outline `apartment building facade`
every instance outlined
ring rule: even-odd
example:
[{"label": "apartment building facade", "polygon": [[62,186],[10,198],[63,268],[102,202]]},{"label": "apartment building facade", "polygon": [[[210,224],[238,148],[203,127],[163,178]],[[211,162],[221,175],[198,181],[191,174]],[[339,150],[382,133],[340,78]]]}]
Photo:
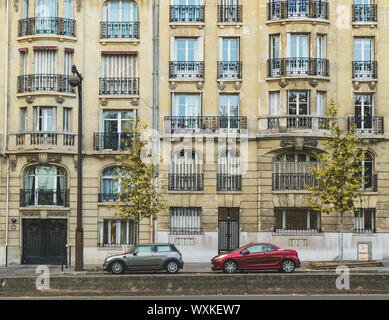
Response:
[{"label": "apartment building facade", "polygon": [[140,223],[140,242],[173,242],[183,254],[185,261],[206,261],[219,252],[232,249],[251,241],[263,241],[298,250],[302,260],[333,260],[340,255],[340,225],[338,216],[318,214],[305,205],[306,186],[314,183],[308,168],[318,164],[312,152],[322,150],[321,143],[327,131],[323,128],[327,99],[333,97],[340,105],[338,122],[346,130],[354,122],[368,152],[364,162],[365,174],[362,188],[366,190],[361,210],[346,214],[344,230],[345,259],[386,259],[385,244],[389,239],[388,178],[386,109],[388,77],[386,73],[388,34],[387,13],[388,0],[322,1],[296,0],[279,1],[199,0],[8,0],[0,3],[0,20],[3,27],[0,33],[0,79],[1,145],[3,152],[0,162],[0,263],[59,263],[63,251],[75,245],[77,187],[77,92],[67,81],[74,63],[83,76],[83,195],[84,264],[100,264],[106,256],[126,250],[134,241],[134,223],[116,219],[112,205],[119,191],[114,181],[115,169],[120,163],[126,129],[136,116],[151,128],[156,142],[153,151],[159,161],[160,181],[168,189],[164,197],[168,208],[154,221],[145,220]]}]

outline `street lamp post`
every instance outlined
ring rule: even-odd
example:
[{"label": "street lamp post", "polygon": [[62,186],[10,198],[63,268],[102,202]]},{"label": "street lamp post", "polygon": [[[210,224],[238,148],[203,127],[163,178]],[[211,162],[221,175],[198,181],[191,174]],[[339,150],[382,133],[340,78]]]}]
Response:
[{"label": "street lamp post", "polygon": [[68,81],[71,87],[78,87],[78,149],[77,172],[77,224],[75,238],[76,245],[75,250],[75,271],[83,271],[83,238],[82,215],[82,135],[83,137],[82,124],[82,83],[83,79],[81,75],[78,71],[75,65],[73,65],[71,70],[73,75],[70,75]]}]

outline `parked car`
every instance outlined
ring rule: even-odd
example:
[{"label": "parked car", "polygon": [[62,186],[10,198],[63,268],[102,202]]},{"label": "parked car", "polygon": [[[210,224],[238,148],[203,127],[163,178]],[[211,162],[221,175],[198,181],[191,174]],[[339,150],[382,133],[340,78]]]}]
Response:
[{"label": "parked car", "polygon": [[222,270],[226,273],[233,273],[239,270],[270,269],[275,269],[289,273],[300,267],[300,261],[296,250],[280,249],[277,245],[266,243],[251,243],[233,251],[217,255],[211,259],[211,267],[213,271]]},{"label": "parked car", "polygon": [[126,253],[110,256],[106,258],[103,265],[103,270],[112,272],[114,274],[120,274],[132,270],[165,270],[169,273],[176,273],[178,270],[183,268],[184,264],[181,254],[173,244],[139,244]]}]

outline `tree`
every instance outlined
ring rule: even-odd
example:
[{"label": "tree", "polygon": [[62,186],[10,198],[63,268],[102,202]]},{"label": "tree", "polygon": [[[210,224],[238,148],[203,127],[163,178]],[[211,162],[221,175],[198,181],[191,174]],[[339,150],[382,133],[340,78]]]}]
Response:
[{"label": "tree", "polygon": [[328,118],[326,125],[329,132],[326,139],[322,141],[322,146],[326,152],[314,152],[320,164],[317,168],[311,168],[311,173],[316,182],[314,186],[306,187],[312,193],[308,195],[306,200],[309,206],[318,211],[328,214],[332,213],[340,215],[341,248],[340,261],[343,262],[343,217],[345,212],[357,210],[355,203],[361,203],[364,191],[362,187],[363,181],[363,167],[362,162],[364,158],[360,137],[356,133],[356,126],[352,125],[349,130],[345,132],[338,126],[337,121],[338,107],[334,99],[330,99],[328,104],[329,106],[326,115]]},{"label": "tree", "polygon": [[118,195],[118,200],[113,204],[116,209],[115,215],[126,221],[134,221],[135,227],[135,243],[137,243],[139,236],[139,231],[138,224],[142,219],[149,218],[156,220],[159,212],[165,209],[165,205],[161,200],[164,189],[158,185],[158,177],[157,164],[150,163],[147,149],[152,137],[146,138],[143,135],[147,127],[137,120],[126,130],[125,134],[122,134],[121,145],[127,152],[122,155],[115,179],[120,191]]}]

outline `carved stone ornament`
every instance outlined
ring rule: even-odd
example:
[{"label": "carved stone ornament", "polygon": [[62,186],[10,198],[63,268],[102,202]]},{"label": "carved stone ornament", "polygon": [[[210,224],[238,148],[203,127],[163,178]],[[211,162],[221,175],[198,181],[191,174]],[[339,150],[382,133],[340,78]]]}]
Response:
[{"label": "carved stone ornament", "polygon": [[172,81],[173,82],[170,82],[169,86],[170,90],[174,90],[178,87],[177,86],[176,82]]},{"label": "carved stone ornament", "polygon": [[203,90],[204,86],[204,83],[200,81],[198,83],[197,81],[196,88],[199,90]]},{"label": "carved stone ornament", "polygon": [[241,83],[239,82],[235,82],[233,85],[234,89],[236,90],[240,90],[241,88]]},{"label": "carved stone ornament", "polygon": [[16,155],[10,155],[10,160],[11,170],[14,171],[16,170],[17,164],[17,159]]},{"label": "carved stone ornament", "polygon": [[376,82],[373,81],[368,83],[369,88],[373,91],[376,89]]},{"label": "carved stone ornament", "polygon": [[103,97],[100,101],[102,106],[107,106],[108,102],[108,100],[104,98]]},{"label": "carved stone ornament", "polygon": [[33,96],[28,95],[27,97],[26,95],[26,102],[29,104],[33,103],[35,97]]},{"label": "carved stone ornament", "polygon": [[80,11],[82,7],[82,0],[75,0],[77,1],[76,4],[77,8],[77,12],[81,12]]},{"label": "carved stone ornament", "polygon": [[59,102],[61,105],[64,101],[65,100],[63,96],[59,95],[60,96],[56,96],[56,100],[58,104]]},{"label": "carved stone ornament", "polygon": [[48,154],[48,162],[53,162],[60,163],[62,159],[62,156],[59,154]]},{"label": "carved stone ornament", "polygon": [[316,87],[318,85],[318,81],[316,80],[311,79],[309,82],[309,83],[312,87]]},{"label": "carved stone ornament", "polygon": [[39,157],[38,154],[30,154],[32,155],[27,155],[26,158],[27,162],[30,163],[38,162],[39,161]]},{"label": "carved stone ornament", "polygon": [[19,0],[14,0],[14,8],[17,13],[19,6]]},{"label": "carved stone ornament", "polygon": [[288,81],[284,80],[280,80],[279,83],[280,87],[284,88],[289,84]]},{"label": "carved stone ornament", "polygon": [[29,211],[25,210],[27,211],[20,211],[21,215],[24,217],[40,217],[40,211]]},{"label": "carved stone ornament", "polygon": [[313,147],[317,147],[318,143],[318,141],[313,139],[304,139],[303,137],[303,141],[297,141],[296,138],[282,138],[280,142],[280,146],[284,148],[287,147],[293,147],[296,149],[301,149],[306,146]]},{"label": "carved stone ornament", "polygon": [[218,82],[218,89],[222,91],[225,89],[225,85],[224,82],[220,81],[222,82]]},{"label": "carved stone ornament", "polygon": [[353,86],[355,90],[359,90],[360,88],[360,82],[356,81],[354,81],[353,84]]},{"label": "carved stone ornament", "polygon": [[68,217],[68,213],[65,211],[48,211],[47,215],[50,217]]},{"label": "carved stone ornament", "polygon": [[131,105],[134,106],[138,106],[139,104],[139,98],[134,98],[132,99],[131,100]]}]

